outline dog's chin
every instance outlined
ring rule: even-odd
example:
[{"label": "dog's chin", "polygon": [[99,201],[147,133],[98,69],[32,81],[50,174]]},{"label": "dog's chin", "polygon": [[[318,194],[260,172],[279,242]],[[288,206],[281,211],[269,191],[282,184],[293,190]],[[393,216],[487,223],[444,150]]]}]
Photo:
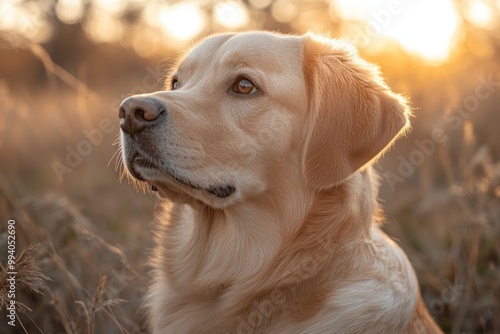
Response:
[{"label": "dog's chin", "polygon": [[157,195],[161,199],[166,199],[172,202],[177,203],[188,204],[197,209],[201,209],[206,207],[210,207],[216,209],[222,209],[227,207],[234,203],[236,196],[235,191],[233,187],[215,187],[208,189],[194,189],[179,183],[174,180],[170,180],[161,182],[155,181],[149,182],[151,191]]},{"label": "dog's chin", "polygon": [[132,178],[147,184],[153,193],[156,193],[158,197],[167,199],[172,202],[189,204],[195,207],[208,206],[216,208],[224,208],[233,202],[233,197],[235,197],[236,187],[230,184],[216,185],[205,187],[199,185],[190,180],[176,174],[174,170],[168,169],[160,168],[151,164],[148,160],[135,158],[135,159],[127,161],[126,166],[129,174]]},{"label": "dog's chin", "polygon": [[194,188],[181,184],[175,180],[168,180],[160,182],[156,181],[149,182],[151,191],[157,194],[158,197],[163,198],[175,203],[181,203],[188,204],[196,208],[210,207],[218,209],[222,209],[232,204],[236,197],[234,186],[212,187],[206,189]]}]

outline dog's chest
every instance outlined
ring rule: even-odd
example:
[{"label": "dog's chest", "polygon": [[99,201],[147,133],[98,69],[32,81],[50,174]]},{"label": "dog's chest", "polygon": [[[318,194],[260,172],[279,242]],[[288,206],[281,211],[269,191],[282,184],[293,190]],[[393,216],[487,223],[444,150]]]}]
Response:
[{"label": "dog's chest", "polygon": [[[214,333],[219,334],[228,333],[274,333],[280,321],[287,318],[286,323],[293,324],[300,324],[314,319],[321,311],[328,295],[325,282],[318,281],[316,282],[301,282],[250,294],[241,293],[242,289],[228,284],[223,284],[208,286],[204,288],[194,286],[190,287],[186,286],[181,290],[170,287],[168,296],[161,307],[163,313],[162,320],[157,322],[159,326],[154,326],[156,333]],[[278,326],[283,329],[283,324]]]}]

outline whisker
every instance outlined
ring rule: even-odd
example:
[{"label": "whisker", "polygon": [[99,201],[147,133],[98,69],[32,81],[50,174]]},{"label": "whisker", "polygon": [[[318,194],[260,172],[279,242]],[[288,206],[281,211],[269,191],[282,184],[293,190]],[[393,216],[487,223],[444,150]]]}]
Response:
[{"label": "whisker", "polygon": [[[121,148],[118,148],[112,156],[107,164],[106,168],[107,167],[109,167],[112,161],[119,152],[121,152]],[[116,163],[115,165],[115,172],[116,170]]]},{"label": "whisker", "polygon": [[118,145],[121,144],[121,137],[119,133],[117,136],[117,137],[113,143],[112,146],[114,146],[118,144]]}]

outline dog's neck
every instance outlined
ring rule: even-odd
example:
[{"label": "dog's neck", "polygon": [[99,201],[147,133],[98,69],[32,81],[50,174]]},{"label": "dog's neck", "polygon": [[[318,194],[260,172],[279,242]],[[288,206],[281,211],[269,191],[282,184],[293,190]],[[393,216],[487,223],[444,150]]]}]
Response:
[{"label": "dog's neck", "polygon": [[[269,193],[258,198],[235,205],[228,209],[220,210],[207,207],[195,209],[187,205],[174,205],[170,213],[170,224],[161,242],[164,249],[162,256],[165,263],[171,285],[179,287],[199,287],[203,290],[210,286],[215,288],[241,280],[247,281],[264,271],[274,271],[282,276],[270,275],[269,283],[289,280],[286,270],[274,270],[293,257],[295,261],[309,261],[311,256],[319,257],[320,261],[315,268],[308,268],[306,275],[313,275],[333,259],[336,253],[352,244],[369,237],[369,230],[372,223],[375,206],[376,190],[371,189],[373,175],[369,168],[354,174],[343,182],[329,189],[318,191],[313,191],[295,196]],[[308,189],[302,185],[297,185],[296,189],[288,190]]]}]

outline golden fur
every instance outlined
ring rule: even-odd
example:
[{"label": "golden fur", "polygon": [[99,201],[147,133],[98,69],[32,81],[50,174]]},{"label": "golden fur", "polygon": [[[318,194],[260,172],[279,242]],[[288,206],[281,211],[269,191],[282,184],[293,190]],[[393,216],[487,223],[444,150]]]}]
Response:
[{"label": "golden fur", "polygon": [[[441,333],[423,305],[414,271],[402,250],[381,231],[377,223],[377,178],[369,166],[408,126],[409,109],[402,97],[391,92],[382,80],[376,68],[359,58],[354,50],[342,42],[313,35],[291,36],[260,32],[221,34],[204,39],[180,61],[164,91],[129,98],[120,112],[124,122],[144,122],[146,128],[136,133],[122,133],[123,156],[128,169],[138,178],[152,185],[160,197],[168,199],[156,241],[157,246],[153,258],[153,280],[146,299],[153,333],[432,333]],[[256,87],[255,93],[243,94],[233,91],[239,76],[250,80]],[[146,98],[162,106],[156,114],[139,108]]]}]

